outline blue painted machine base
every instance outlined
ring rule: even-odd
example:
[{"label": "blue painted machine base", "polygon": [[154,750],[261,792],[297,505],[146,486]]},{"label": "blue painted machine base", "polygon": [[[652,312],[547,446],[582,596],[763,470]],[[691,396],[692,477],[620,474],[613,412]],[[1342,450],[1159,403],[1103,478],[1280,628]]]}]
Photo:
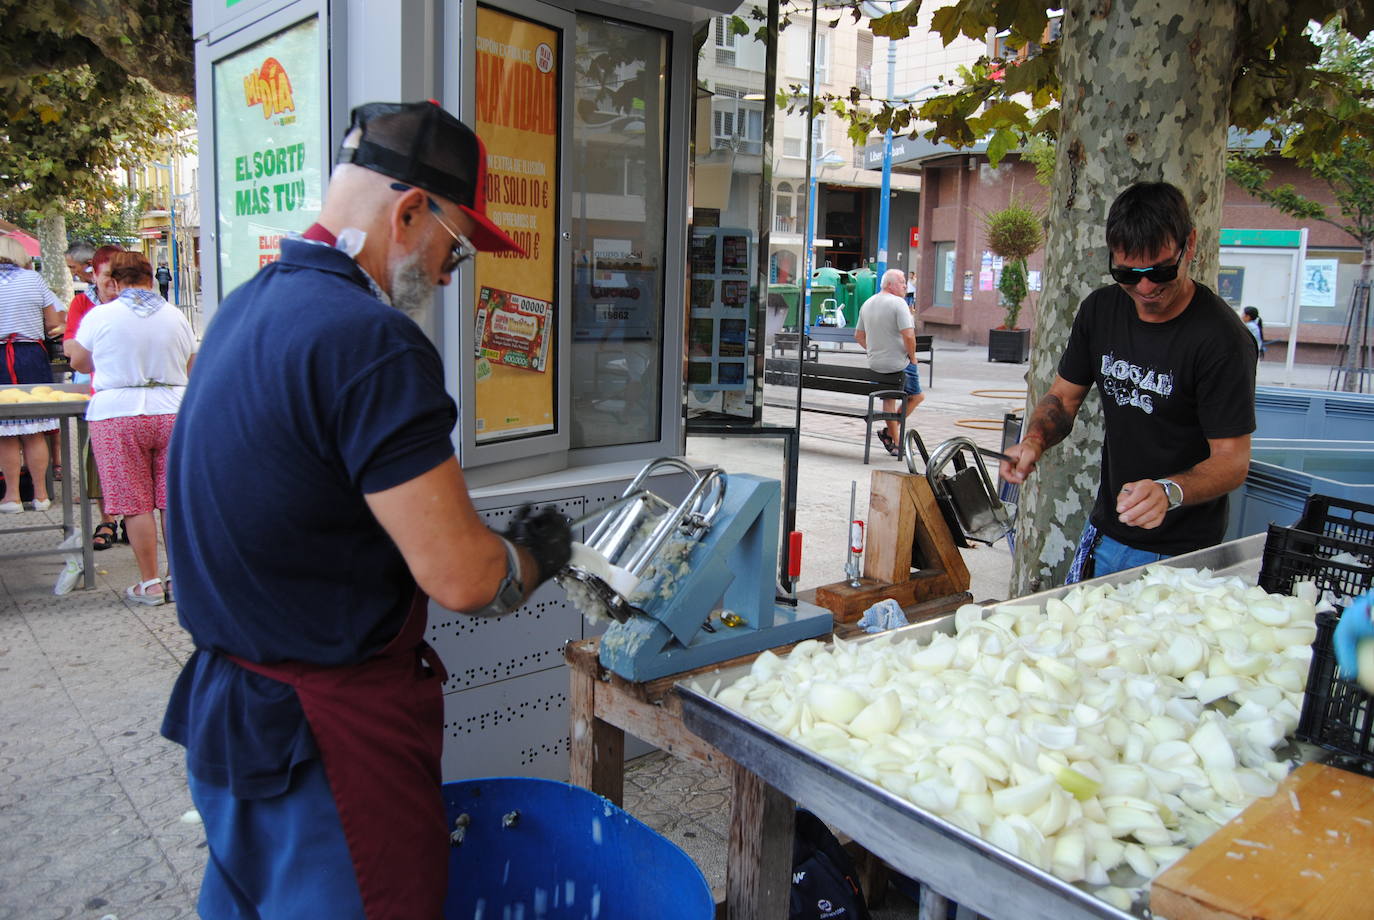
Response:
[{"label": "blue painted machine base", "polygon": [[[746,626],[732,628],[716,623],[716,633],[701,632],[685,647],[673,639],[662,624],[644,617],[636,617],[624,624],[616,624],[602,638],[599,657],[602,665],[628,680],[641,682],[706,666],[768,649],[830,634],[834,618],[829,610],[799,601],[795,609],[779,604],[774,606],[772,625],[764,630]],[[648,649],[657,646],[660,650],[654,656],[636,655],[631,652],[638,648]]]},{"label": "blue painted machine base", "polygon": [[[649,595],[642,601],[644,613],[610,627],[601,640],[599,660],[608,669],[631,681],[645,681],[830,633],[834,622],[829,610],[800,602],[796,608],[776,603],[780,485],[777,480],[745,474],[728,474],[715,523],[694,542],[681,564],[667,566],[674,571],[654,576],[640,588]],[[729,611],[740,621],[733,627],[714,617],[713,630],[702,629],[709,615],[716,610]]]}]

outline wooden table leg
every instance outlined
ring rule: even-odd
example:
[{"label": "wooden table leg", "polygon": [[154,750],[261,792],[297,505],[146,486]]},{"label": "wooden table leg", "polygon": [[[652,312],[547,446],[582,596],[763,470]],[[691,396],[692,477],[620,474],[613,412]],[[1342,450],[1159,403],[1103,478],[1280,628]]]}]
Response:
[{"label": "wooden table leg", "polygon": [[879,907],[884,903],[889,882],[889,869],[882,860],[853,843],[849,846],[858,854],[855,860],[859,884],[865,896],[867,905],[871,908]]},{"label": "wooden table leg", "polygon": [[596,694],[605,687],[597,678],[594,671],[578,666],[578,662],[570,661],[570,782],[604,796],[618,806],[623,806],[624,758],[624,731],[596,717]]},{"label": "wooden table leg", "polygon": [[727,906],[729,920],[785,920],[789,916],[792,853],[794,832],[794,804],[790,799],[744,768],[731,764],[732,802],[729,848],[727,856]]},{"label": "wooden table leg", "polygon": [[949,904],[949,900],[924,883],[921,883],[918,913],[919,920],[946,920]]}]

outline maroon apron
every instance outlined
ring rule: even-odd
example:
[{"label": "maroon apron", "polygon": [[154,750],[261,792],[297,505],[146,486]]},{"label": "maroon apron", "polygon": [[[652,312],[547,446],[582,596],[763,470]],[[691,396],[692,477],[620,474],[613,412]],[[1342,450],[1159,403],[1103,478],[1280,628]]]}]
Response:
[{"label": "maroon apron", "polygon": [[439,920],[446,892],[449,854],[448,833],[442,800],[440,763],[443,733],[442,685],[447,676],[436,654],[424,643],[428,598],[418,590],[401,631],[380,653],[359,664],[334,668],[290,661],[265,665],[227,656],[243,668],[294,687],[314,736],[337,808],[368,920]]}]

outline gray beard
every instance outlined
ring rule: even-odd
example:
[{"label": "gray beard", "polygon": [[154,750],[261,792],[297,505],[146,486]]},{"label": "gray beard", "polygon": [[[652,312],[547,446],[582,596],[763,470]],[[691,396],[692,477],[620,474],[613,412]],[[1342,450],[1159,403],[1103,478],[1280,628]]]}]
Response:
[{"label": "gray beard", "polygon": [[392,305],[418,323],[423,321],[432,299],[435,285],[420,265],[421,257],[419,252],[408,256],[394,268],[391,274],[390,294]]}]

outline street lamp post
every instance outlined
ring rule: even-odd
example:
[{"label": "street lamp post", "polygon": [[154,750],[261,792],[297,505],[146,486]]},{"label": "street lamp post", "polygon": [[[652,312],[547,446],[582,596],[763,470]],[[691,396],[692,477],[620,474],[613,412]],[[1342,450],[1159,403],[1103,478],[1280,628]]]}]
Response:
[{"label": "street lamp post", "polygon": [[174,165],[170,163],[154,163],[155,168],[167,170],[169,178],[168,206],[169,216],[169,234],[171,261],[173,304],[177,305],[180,301],[179,281],[180,282],[175,221],[175,175]]},{"label": "street lamp post", "polygon": [[[883,165],[882,169],[878,226],[878,239],[876,273],[881,287],[881,279],[887,268],[891,188],[892,144],[892,131],[890,125],[884,133],[883,150]],[[887,98],[891,100],[894,96],[894,79],[896,63],[895,41],[889,37],[887,59]],[[889,3],[890,8],[895,4]]]}]

